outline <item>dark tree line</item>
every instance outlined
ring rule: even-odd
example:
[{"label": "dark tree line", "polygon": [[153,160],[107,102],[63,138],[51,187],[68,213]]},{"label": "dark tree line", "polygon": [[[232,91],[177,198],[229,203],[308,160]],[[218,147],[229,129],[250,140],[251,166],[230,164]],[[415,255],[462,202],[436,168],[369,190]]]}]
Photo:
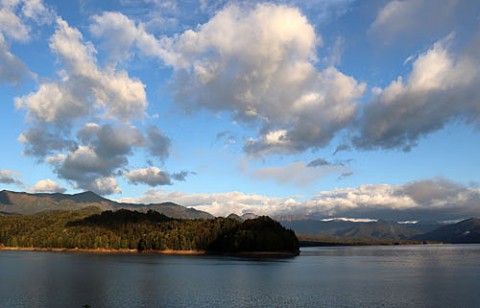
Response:
[{"label": "dark tree line", "polygon": [[219,252],[258,251],[298,251],[298,241],[293,231],[285,229],[278,223],[267,217],[241,222],[231,219],[225,218],[185,220],[172,219],[155,211],[150,211],[143,213],[127,210],[109,211],[101,212],[96,207],[77,211],[60,211],[45,213],[29,216],[0,216],[0,245],[15,247],[57,248],[106,249],[171,250],[201,250]]}]

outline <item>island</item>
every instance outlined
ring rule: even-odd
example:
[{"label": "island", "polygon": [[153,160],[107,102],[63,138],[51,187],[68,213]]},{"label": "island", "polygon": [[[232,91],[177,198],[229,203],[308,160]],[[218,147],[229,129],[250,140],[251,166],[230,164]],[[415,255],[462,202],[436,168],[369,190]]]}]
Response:
[{"label": "island", "polygon": [[213,219],[177,219],[168,217],[154,210],[143,212],[125,209],[102,211],[94,206],[78,210],[64,210],[52,211],[30,215],[0,215],[0,248],[7,249],[81,251],[104,252],[125,252],[193,254],[209,254],[243,256],[256,256],[283,257],[299,255],[299,242],[294,232],[286,228],[269,217],[264,216],[244,221],[239,221],[235,219],[218,217]]}]

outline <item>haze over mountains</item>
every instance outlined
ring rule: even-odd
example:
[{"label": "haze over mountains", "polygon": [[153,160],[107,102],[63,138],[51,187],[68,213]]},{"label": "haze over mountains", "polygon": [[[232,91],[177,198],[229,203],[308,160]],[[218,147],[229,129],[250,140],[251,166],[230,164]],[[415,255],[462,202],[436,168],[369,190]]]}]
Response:
[{"label": "haze over mountains", "polygon": [[[453,224],[449,224],[438,222],[416,222],[400,223],[392,221],[378,220],[360,220],[338,219],[320,220],[302,216],[279,216],[274,218],[284,226],[296,232],[301,238],[319,242],[329,243],[336,242],[345,243],[349,242],[362,243],[425,241],[456,243],[480,243],[480,219],[472,218]],[[119,203],[102,197],[92,192],[85,192],[73,195],[56,193],[50,194],[44,193],[34,194],[1,190],[0,195],[0,215],[28,215],[57,210],[76,210],[89,207],[96,207],[102,210],[111,210],[126,209],[144,212],[154,210],[169,217],[179,219],[213,219],[214,216],[206,212],[182,206],[171,202],[152,204]],[[227,218],[242,221],[259,217],[253,213],[246,213],[241,216],[236,214],[230,214]]]}]

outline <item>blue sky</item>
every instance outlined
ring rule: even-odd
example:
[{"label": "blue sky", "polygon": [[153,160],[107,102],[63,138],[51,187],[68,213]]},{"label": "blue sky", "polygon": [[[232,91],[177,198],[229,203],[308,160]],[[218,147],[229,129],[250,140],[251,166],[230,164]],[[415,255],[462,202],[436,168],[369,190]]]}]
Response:
[{"label": "blue sky", "polygon": [[170,201],[218,214],[253,212],[261,214],[417,220],[432,217],[451,220],[480,214],[480,168],[477,161],[480,156],[480,52],[480,5],[474,1],[398,1],[315,0],[311,1],[171,1],[151,0],[71,1],[3,0],[0,5],[0,133],[2,144],[0,155],[0,184],[5,189],[39,192],[76,192],[91,190],[113,199],[144,203]]}]

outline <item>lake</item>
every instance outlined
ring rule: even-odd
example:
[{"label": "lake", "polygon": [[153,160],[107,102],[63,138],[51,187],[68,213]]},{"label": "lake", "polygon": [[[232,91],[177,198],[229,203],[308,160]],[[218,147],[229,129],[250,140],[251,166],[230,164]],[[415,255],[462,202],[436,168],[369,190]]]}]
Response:
[{"label": "lake", "polygon": [[480,307],[480,245],[434,245],[428,246],[317,247],[303,248],[300,256],[289,259],[246,259],[230,257],[158,255],[152,254],[112,254],[6,251],[0,251],[0,307],[81,307],[88,304],[93,308],[100,307]]}]

